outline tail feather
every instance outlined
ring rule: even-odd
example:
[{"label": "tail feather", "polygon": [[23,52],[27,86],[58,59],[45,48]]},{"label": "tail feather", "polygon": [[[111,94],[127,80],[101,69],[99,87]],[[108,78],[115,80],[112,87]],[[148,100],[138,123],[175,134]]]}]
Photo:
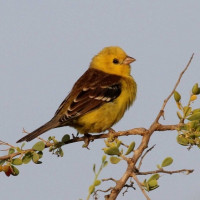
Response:
[{"label": "tail feather", "polygon": [[53,128],[56,128],[58,125],[55,121],[51,120],[45,124],[32,132],[27,135],[23,137],[19,140],[16,142],[19,143],[23,141],[27,141],[27,142],[32,140],[45,132]]}]

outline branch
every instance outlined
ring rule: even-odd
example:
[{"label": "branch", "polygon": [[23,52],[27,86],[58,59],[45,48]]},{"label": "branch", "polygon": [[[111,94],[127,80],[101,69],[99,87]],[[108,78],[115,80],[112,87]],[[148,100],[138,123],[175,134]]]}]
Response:
[{"label": "branch", "polygon": [[126,184],[123,186],[127,188],[126,189],[122,194],[124,197],[125,193],[127,193],[129,188],[131,188],[135,190],[137,189],[133,186],[134,184],[135,183],[131,180],[130,179],[130,184]]},{"label": "branch", "polygon": [[145,190],[142,186],[137,177],[135,173],[132,173],[131,175],[138,185],[140,189],[146,198],[147,200],[151,200],[148,196]]},{"label": "branch", "polygon": [[[101,192],[106,193],[113,189],[113,187],[108,188],[107,190],[103,190],[99,189],[95,191],[94,192],[93,196],[95,200],[98,199],[98,194],[96,193]],[[106,199],[106,196],[105,197]]]},{"label": "branch", "polygon": [[164,115],[164,110],[167,103],[171,97],[174,93],[179,84],[181,79],[183,75],[190,65],[194,55],[194,52],[191,57],[183,71],[181,72],[177,81],[173,89],[167,98],[165,99],[160,111],[158,115],[159,116],[157,116],[155,121],[158,122],[160,118],[160,117]]},{"label": "branch", "polygon": [[[156,131],[160,130],[160,128],[164,126],[158,122],[160,118],[160,117],[164,115],[164,110],[167,103],[173,94],[177,87],[183,75],[188,68],[193,58],[194,54],[193,53],[189,61],[184,69],[179,76],[179,77],[172,91],[169,95],[164,101],[160,111],[157,116],[153,123],[152,123],[150,127],[142,137],[142,140],[139,146],[134,152],[133,157],[129,160],[127,169],[123,176],[118,181],[116,184],[115,188],[112,190],[109,196],[109,200],[113,200],[117,198],[118,195],[121,191],[123,187],[129,178],[130,177],[132,176],[133,178],[133,172],[137,172],[137,170],[135,166],[138,160],[142,155],[142,154],[144,151],[148,146],[150,139],[151,135]],[[178,126],[177,124],[175,127],[169,126],[171,127],[167,127],[171,130],[175,130]],[[149,198],[148,196],[146,197],[146,194],[144,194],[146,198]],[[135,175],[136,179],[137,181],[137,177]]]},{"label": "branch", "polygon": [[144,172],[137,172],[137,175],[146,175],[160,173],[172,174],[185,172],[186,174],[187,175],[191,173],[193,173],[194,169],[184,169],[172,171],[168,171],[163,169],[163,168],[160,169],[152,171]]},{"label": "branch", "polygon": [[[139,165],[139,169],[141,167],[143,158],[151,150],[147,150],[143,156],[142,155],[144,151],[148,146],[150,139],[152,135],[155,131],[159,131],[176,130],[181,124],[171,125],[163,125],[159,123],[161,116],[164,116],[164,110],[169,100],[172,96],[174,92],[179,84],[183,75],[190,65],[194,55],[193,53],[185,68],[180,74],[178,79],[173,89],[169,95],[164,101],[162,106],[157,116],[151,125],[149,129],[141,128],[135,128],[130,130],[124,131],[120,131],[116,132],[112,130],[105,134],[93,135],[85,135],[82,137],[75,137],[60,145],[65,145],[77,142],[84,141],[87,146],[90,141],[95,141],[93,140],[112,137],[116,137],[134,135],[139,135],[143,137],[140,144],[133,154],[132,158],[125,159],[128,165],[126,170],[122,177],[118,180],[110,179],[107,180],[113,180],[116,184],[116,186],[112,188],[112,187],[107,190],[102,192],[106,192],[111,190],[110,194],[105,196],[106,200],[112,200],[116,199],[118,195],[125,186],[128,179],[132,177],[137,183],[147,200],[150,200],[144,189],[138,179],[136,175],[143,175],[159,173],[165,173],[169,174],[185,172],[189,174],[193,172],[193,170],[184,169],[180,170],[172,171],[168,171],[160,169],[154,171],[144,172],[139,172],[136,167],[137,161],[141,158]],[[12,154],[11,154],[0,157],[0,160],[7,160],[19,155],[23,152],[17,152]],[[51,147],[55,143],[43,142],[46,144],[45,148]],[[7,143],[1,142],[0,141],[0,145],[7,145],[10,147],[17,148]],[[21,150],[24,151],[33,151],[33,149],[29,149],[27,150]],[[101,189],[97,191],[102,191]]]},{"label": "branch", "polygon": [[[86,139],[90,141],[95,141],[93,140],[100,139],[109,138],[110,136],[115,137],[125,136],[134,135],[138,135],[142,136],[148,133],[148,130],[144,128],[135,128],[130,130],[114,132],[112,131],[108,133],[104,134],[95,135],[91,135],[80,137],[74,137],[74,138],[69,140],[62,145],[65,145],[83,141],[83,143]],[[176,130],[179,125],[163,125],[159,124],[156,131],[163,131],[172,130]],[[0,160],[6,160],[17,156],[21,154],[21,152],[15,152],[15,153],[3,156],[0,156]],[[49,142],[45,142],[45,148],[48,148],[54,144]],[[4,142],[1,142],[0,145],[7,145],[12,147],[15,148],[15,147]],[[33,149],[28,149],[24,151],[33,151]]]},{"label": "branch", "polygon": [[112,181],[116,183],[118,181],[113,178],[104,178],[106,179],[102,179],[102,181]]},{"label": "branch", "polygon": [[[11,158],[15,157],[22,154],[23,151],[23,149],[22,152],[16,152],[8,155],[2,156],[0,156],[0,160],[7,160]],[[25,153],[26,151],[26,153],[30,151],[35,151],[32,149],[26,149],[28,150],[24,150]]]},{"label": "branch", "polygon": [[140,170],[140,168],[142,164],[142,162],[144,158],[147,154],[148,153],[155,147],[155,144],[145,152],[143,156],[142,156],[137,169]]}]

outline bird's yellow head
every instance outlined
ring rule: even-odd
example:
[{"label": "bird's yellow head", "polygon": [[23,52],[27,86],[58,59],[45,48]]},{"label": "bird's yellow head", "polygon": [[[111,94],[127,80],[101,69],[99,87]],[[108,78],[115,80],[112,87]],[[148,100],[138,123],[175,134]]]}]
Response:
[{"label": "bird's yellow head", "polygon": [[91,68],[97,69],[110,74],[114,74],[122,76],[129,76],[130,74],[130,63],[134,62],[135,60],[135,59],[127,55],[124,51],[124,50],[119,47],[113,46],[109,47],[106,47],[95,56],[93,58],[91,62],[90,67]]}]

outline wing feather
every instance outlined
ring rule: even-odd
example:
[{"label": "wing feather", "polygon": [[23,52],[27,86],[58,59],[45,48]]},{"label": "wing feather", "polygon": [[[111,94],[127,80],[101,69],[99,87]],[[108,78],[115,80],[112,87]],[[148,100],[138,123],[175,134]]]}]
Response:
[{"label": "wing feather", "polygon": [[64,123],[64,122],[68,121],[77,117],[79,117],[103,105],[103,104],[111,102],[119,96],[121,92],[121,89],[120,76],[108,74],[98,70],[94,69],[88,69],[83,75],[75,84],[70,93],[62,103],[58,109],[55,114],[55,116],[60,116],[60,122]]}]

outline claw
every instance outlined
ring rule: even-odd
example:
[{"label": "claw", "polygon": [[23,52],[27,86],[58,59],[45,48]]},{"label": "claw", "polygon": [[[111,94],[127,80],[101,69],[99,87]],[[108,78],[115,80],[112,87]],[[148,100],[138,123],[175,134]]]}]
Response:
[{"label": "claw", "polygon": [[113,142],[116,138],[115,133],[116,133],[114,129],[110,128],[107,130],[109,131],[108,134],[109,134],[108,141]]},{"label": "claw", "polygon": [[84,143],[82,147],[84,148],[88,148],[86,149],[90,150],[88,146],[89,146],[90,141],[94,141],[94,139],[91,139],[92,135],[88,134],[84,134]]}]

